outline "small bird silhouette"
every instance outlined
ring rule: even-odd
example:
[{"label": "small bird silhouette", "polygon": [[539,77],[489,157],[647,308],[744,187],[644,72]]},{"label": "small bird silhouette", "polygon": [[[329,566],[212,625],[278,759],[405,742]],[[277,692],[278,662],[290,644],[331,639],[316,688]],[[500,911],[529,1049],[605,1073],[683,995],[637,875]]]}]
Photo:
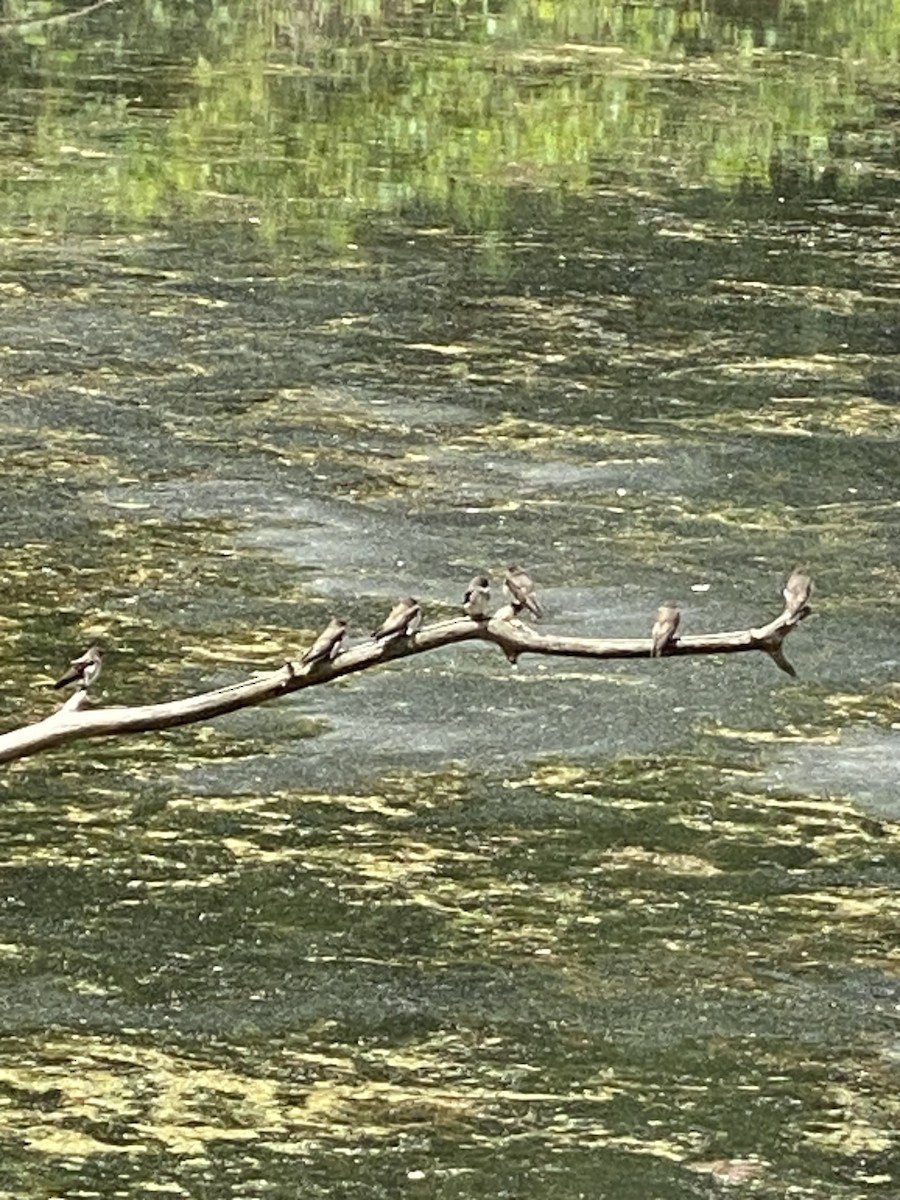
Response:
[{"label": "small bird silhouette", "polygon": [[419,603],[415,598],[408,597],[398,601],[393,607],[385,620],[371,635],[377,640],[385,640],[402,636],[411,636],[422,624],[422,612]]},{"label": "small bird silhouette", "polygon": [[310,665],[320,662],[332,661],[341,651],[341,642],[345,635],[348,623],[343,619],[332,618],[328,624],[305,653],[300,660],[302,664]]},{"label": "small bird silhouette", "polygon": [[483,619],[489,616],[489,608],[491,596],[488,577],[484,575],[479,575],[472,578],[465,594],[462,607],[464,612],[474,619]]},{"label": "small bird silhouette", "polygon": [[808,575],[796,568],[787,580],[782,592],[785,601],[786,609],[790,617],[794,617],[807,608],[813,591],[812,582]]},{"label": "small bird silhouette", "polygon": [[70,668],[53,686],[58,689],[75,682],[79,688],[86,689],[95,681],[101,672],[102,664],[102,656],[99,646],[93,645],[84,654],[70,661]]},{"label": "small bird silhouette", "polygon": [[664,654],[677,639],[676,634],[681,618],[679,610],[672,603],[665,603],[659,607],[651,635],[652,639],[651,657],[658,657]]},{"label": "small bird silhouette", "polygon": [[544,613],[535,596],[535,585],[528,573],[516,565],[510,565],[507,570],[504,581],[504,590],[509,597],[515,611],[519,612],[522,608],[526,608],[537,618],[541,618]]}]

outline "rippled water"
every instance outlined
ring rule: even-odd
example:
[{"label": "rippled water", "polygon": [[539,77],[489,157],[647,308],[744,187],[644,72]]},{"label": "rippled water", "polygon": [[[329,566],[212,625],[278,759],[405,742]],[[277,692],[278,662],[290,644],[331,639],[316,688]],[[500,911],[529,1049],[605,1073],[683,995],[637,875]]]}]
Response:
[{"label": "rippled water", "polygon": [[521,560],[539,580],[549,629],[595,636],[645,634],[661,598],[678,600],[688,632],[746,627],[774,615],[785,570],[802,561],[817,581],[815,612],[788,640],[797,681],[756,656],[618,664],[505,658],[487,645],[463,644],[205,725],[127,740],[82,743],[4,768],[1,942],[0,1196],[297,1195],[580,1196],[670,1200],[728,1191],[844,1199],[897,1194],[897,660],[896,81],[896,18],[887,4],[758,11],[578,4],[483,11],[234,4],[208,10],[114,7],[43,33],[0,40],[1,499],[0,652],[4,729],[51,711],[47,682],[95,637],[109,647],[98,701],[160,700],[247,676],[298,652],[335,611],[363,637],[400,593],[421,596],[429,618],[454,613],[472,571]]}]

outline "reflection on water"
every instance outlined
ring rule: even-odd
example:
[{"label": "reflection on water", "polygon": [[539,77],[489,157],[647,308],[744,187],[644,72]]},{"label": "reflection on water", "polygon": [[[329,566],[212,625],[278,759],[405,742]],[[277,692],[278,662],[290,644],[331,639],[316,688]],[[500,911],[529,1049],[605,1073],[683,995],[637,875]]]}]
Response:
[{"label": "reflection on water", "polygon": [[68,1194],[297,1195],[357,1195],[698,1197],[729,1183],[766,1197],[897,1194],[896,761],[897,422],[894,136],[896,16],[889,4],[798,7],[510,3],[488,13],[457,6],[245,5],[110,8],[41,38],[0,41],[2,263],[0,649],[4,727],[48,712],[47,682],[91,640],[109,645],[100,698],[124,703],[167,698],[280,663],[341,610],[360,636],[398,594],[420,594],[430,618],[455,612],[470,574],[522,560],[540,582],[549,628],[599,636],[647,633],[660,598],[678,599],[689,631],[745,627],[773,615],[784,571],[803,562],[817,580],[816,613],[789,641],[798,682],[755,659],[557,666],[467,644],[217,723],[118,743],[85,744],[8,768],[3,777],[3,1156],[0,1197]]}]

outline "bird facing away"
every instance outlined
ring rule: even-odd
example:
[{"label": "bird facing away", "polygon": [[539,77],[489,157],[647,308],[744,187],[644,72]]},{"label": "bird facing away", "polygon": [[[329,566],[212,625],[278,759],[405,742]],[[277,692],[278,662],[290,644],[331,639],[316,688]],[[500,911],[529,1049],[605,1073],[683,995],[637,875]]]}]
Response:
[{"label": "bird facing away", "polygon": [[491,596],[488,577],[484,575],[479,575],[472,578],[465,594],[462,607],[464,612],[473,619],[485,619],[490,616],[489,609]]},{"label": "bird facing away", "polygon": [[794,617],[807,608],[813,591],[812,581],[807,574],[796,568],[792,573],[784,586],[782,593],[785,601],[786,610],[790,617]]},{"label": "bird facing away", "polygon": [[343,619],[332,618],[328,624],[301,658],[301,663],[307,665],[330,661],[336,657],[341,651],[341,643],[345,635],[348,623]]},{"label": "bird facing away", "polygon": [[509,597],[515,611],[519,612],[522,608],[527,608],[536,618],[540,618],[544,615],[535,595],[535,583],[527,573],[516,565],[510,565],[507,570],[504,581],[504,590]]},{"label": "bird facing away", "polygon": [[669,647],[677,640],[676,634],[681,618],[679,610],[672,603],[665,603],[659,607],[651,635],[652,640],[651,657],[658,657],[666,653]]},{"label": "bird facing away", "polygon": [[402,636],[410,636],[419,628],[422,622],[422,612],[419,603],[415,598],[408,597],[398,601],[393,607],[385,620],[371,635],[377,640],[385,640]]},{"label": "bird facing away", "polygon": [[70,668],[53,686],[58,689],[74,682],[78,688],[86,689],[96,680],[100,673],[102,665],[102,656],[99,646],[93,645],[84,654],[70,661]]}]

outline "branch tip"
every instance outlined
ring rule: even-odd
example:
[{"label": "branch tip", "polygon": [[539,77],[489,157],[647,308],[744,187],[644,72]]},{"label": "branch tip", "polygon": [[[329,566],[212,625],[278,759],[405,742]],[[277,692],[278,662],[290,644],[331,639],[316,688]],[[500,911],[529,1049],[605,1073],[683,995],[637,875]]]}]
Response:
[{"label": "branch tip", "polygon": [[787,659],[780,642],[777,646],[765,647],[766,651],[769,655],[774,663],[783,671],[790,676],[796,678],[797,673],[794,667]]}]

